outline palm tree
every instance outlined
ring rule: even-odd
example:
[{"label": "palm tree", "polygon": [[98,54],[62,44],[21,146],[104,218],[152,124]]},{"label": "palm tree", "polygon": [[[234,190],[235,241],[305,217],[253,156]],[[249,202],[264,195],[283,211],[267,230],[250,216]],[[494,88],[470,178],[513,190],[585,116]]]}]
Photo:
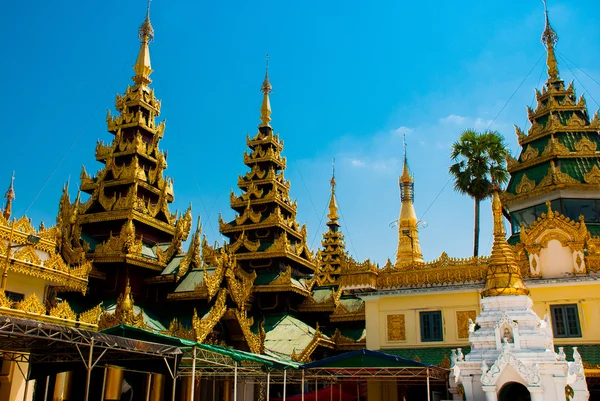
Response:
[{"label": "palm tree", "polygon": [[454,187],[457,192],[468,195],[474,199],[475,206],[474,227],[474,248],[473,255],[478,257],[479,245],[480,202],[491,196],[494,189],[499,187],[508,181],[509,176],[505,166],[507,151],[503,136],[496,131],[485,131],[480,133],[472,129],[467,129],[462,134],[457,142],[453,143],[452,147],[451,160],[455,163],[450,166],[449,171],[453,176],[455,181]]}]

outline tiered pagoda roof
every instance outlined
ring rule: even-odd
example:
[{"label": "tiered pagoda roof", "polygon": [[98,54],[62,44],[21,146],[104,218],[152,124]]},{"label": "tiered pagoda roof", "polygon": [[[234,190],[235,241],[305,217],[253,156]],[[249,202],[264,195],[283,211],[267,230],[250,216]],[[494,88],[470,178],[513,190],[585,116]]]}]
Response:
[{"label": "tiered pagoda roof", "polygon": [[245,139],[251,153],[244,152],[244,164],[251,170],[238,178],[238,188],[243,192],[239,197],[232,191],[230,198],[231,208],[238,214],[233,221],[225,222],[220,217],[219,224],[220,232],[230,240],[226,250],[233,253],[245,271],[256,270],[258,276],[254,284],[254,292],[293,292],[305,297],[309,292],[305,282],[315,269],[314,257],[308,247],[306,239],[307,234],[305,225],[301,227],[296,220],[297,203],[289,198],[290,183],[284,177],[286,159],[281,154],[283,143],[270,125],[271,111],[269,95],[272,90],[267,71],[262,87],[263,99],[261,110],[261,123],[255,136]]},{"label": "tiered pagoda roof", "polygon": [[543,209],[544,201],[563,197],[576,197],[573,191],[585,191],[589,193],[600,190],[600,118],[597,113],[590,119],[584,95],[577,97],[572,82],[566,87],[559,74],[555,51],[558,36],[551,25],[546,11],[546,25],[541,39],[547,50],[547,71],[548,77],[541,91],[536,90],[537,105],[535,109],[527,108],[529,121],[531,125],[526,135],[520,127],[515,127],[521,151],[517,159],[508,156],[507,167],[511,177],[505,193],[501,195],[504,206],[512,211],[537,204]]},{"label": "tiered pagoda roof", "polygon": [[96,147],[96,159],[105,165],[93,177],[82,168],[80,190],[91,195],[87,201],[81,201],[79,193],[73,204],[70,200],[66,185],[59,206],[58,227],[61,233],[63,253],[68,260],[76,260],[85,253],[94,263],[93,277],[104,279],[110,270],[122,271],[120,288],[124,288],[123,274],[147,276],[161,272],[169,261],[180,252],[180,245],[187,239],[191,226],[191,207],[183,216],[169,212],[169,205],[174,199],[172,179],[164,177],[167,155],[159,149],[159,143],[164,134],[165,122],[156,123],[156,119],[160,114],[161,104],[150,87],[152,70],[150,60],[149,45],[155,34],[148,13],[139,30],[140,48],[134,68],[133,85],[128,86],[124,94],[116,97],[117,116],[113,116],[109,111],[106,119],[109,132],[115,136],[110,144],[99,141]]},{"label": "tiered pagoda roof", "polygon": [[[5,196],[6,201],[4,209],[0,215],[0,259],[5,263],[3,267],[2,288],[0,288],[0,314],[70,326],[75,326],[91,329],[97,328],[98,319],[101,312],[100,305],[79,313],[74,312],[69,303],[56,297],[57,292],[65,292],[86,293],[88,285],[88,275],[92,268],[92,263],[83,257],[73,264],[61,256],[61,236],[57,227],[46,227],[42,222],[37,230],[25,215],[17,219],[12,217],[12,203],[15,198],[14,173]],[[25,292],[20,300],[14,299],[14,291]],[[29,292],[29,290],[42,288],[42,293]],[[15,279],[19,283],[13,291],[12,283]]]}]

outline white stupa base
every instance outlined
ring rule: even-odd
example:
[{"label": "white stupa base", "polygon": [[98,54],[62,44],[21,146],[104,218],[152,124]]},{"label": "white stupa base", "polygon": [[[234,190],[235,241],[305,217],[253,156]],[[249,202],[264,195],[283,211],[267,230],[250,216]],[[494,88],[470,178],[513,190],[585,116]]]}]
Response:
[{"label": "white stupa base", "polygon": [[476,320],[476,324],[471,322],[469,339],[471,350],[467,357],[463,356],[461,350],[453,351],[451,358],[452,370],[450,385],[454,399],[462,400],[463,391],[467,400],[477,400],[496,401],[504,386],[511,383],[518,383],[526,387],[529,392],[532,401],[566,401],[565,389],[568,384],[573,391],[572,400],[587,400],[589,396],[586,385],[581,358],[575,347],[573,353],[574,362],[568,362],[561,346],[559,354],[554,351],[552,329],[547,316],[542,320],[531,310],[532,300],[527,296],[498,296],[484,298],[481,302],[481,313]]}]

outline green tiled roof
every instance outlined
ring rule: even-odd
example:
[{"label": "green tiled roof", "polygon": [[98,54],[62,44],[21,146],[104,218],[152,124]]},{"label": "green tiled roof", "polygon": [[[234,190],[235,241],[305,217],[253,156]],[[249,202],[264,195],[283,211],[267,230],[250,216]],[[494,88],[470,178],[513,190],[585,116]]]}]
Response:
[{"label": "green tiled roof", "polygon": [[313,289],[312,296],[313,300],[317,303],[325,303],[332,299],[333,297],[333,293],[331,288],[318,288],[314,290]]},{"label": "green tiled roof", "polygon": [[524,174],[526,174],[529,179],[535,181],[536,185],[548,174],[548,169],[550,168],[550,164],[547,162],[541,164],[530,167],[526,169],[515,172],[512,176],[506,191],[513,194],[516,194],[516,187],[521,181]]},{"label": "green tiled roof", "polygon": [[357,312],[361,309],[364,304],[363,300],[359,298],[341,298],[340,301],[347,311],[351,313],[356,312]]},{"label": "green tiled roof", "polygon": [[[380,350],[383,352],[409,359],[415,359],[417,356],[424,364],[437,365],[441,363],[446,355],[450,358],[451,353],[451,349],[456,349],[457,347],[448,348],[446,347],[437,347],[433,348],[410,348],[388,349]],[[467,355],[470,351],[470,346],[461,347],[463,355]]]},{"label": "green tiled roof", "polygon": [[547,145],[549,138],[550,137],[543,137],[531,142],[526,146],[530,146],[537,150],[540,155],[543,152]]},{"label": "green tiled roof", "polygon": [[580,132],[577,133],[569,132],[566,133],[562,133],[556,134],[558,137],[560,142],[567,147],[570,151],[574,152],[576,151],[575,144],[584,137],[596,144],[600,150],[600,139],[596,133]]},{"label": "green tiled roof", "polygon": [[[142,311],[144,322],[147,326],[149,330],[156,331],[166,331],[166,328],[159,320],[155,315],[149,313],[138,306],[134,305],[133,309],[133,313],[137,316]],[[109,313],[114,314],[116,309],[116,303],[113,299],[108,301],[104,301],[104,305],[105,311]]]},{"label": "green tiled roof", "polygon": [[257,271],[257,276],[253,284],[256,285],[266,285],[273,281],[278,275],[278,273],[267,272],[263,272]]},{"label": "green tiled roof", "polygon": [[562,159],[560,164],[561,166],[561,171],[568,174],[568,175],[577,180],[583,182],[584,180],[584,175],[590,171],[594,165],[599,165],[599,160],[596,158],[576,158],[572,159]]},{"label": "green tiled roof", "polygon": [[179,267],[181,260],[186,255],[177,255],[169,262],[161,274],[162,275],[167,275],[175,273]]},{"label": "green tiled roof", "polygon": [[344,329],[340,329],[340,333],[344,336],[349,338],[355,341],[360,341],[358,340],[366,339],[366,328],[342,328]]},{"label": "green tiled roof", "polygon": [[290,356],[294,351],[298,353],[302,352],[311,341],[315,333],[315,329],[298,319],[288,314],[280,314],[276,315],[264,315],[264,329],[266,334],[265,343],[266,349],[279,355],[283,355]]},{"label": "green tiled roof", "polygon": [[564,351],[568,360],[571,361],[573,360],[573,346],[578,347],[578,352],[580,353],[583,362],[588,363],[595,365],[600,365],[600,344],[594,345],[576,345],[578,344],[570,345],[565,345],[555,344],[555,351],[558,352],[558,347],[560,346],[564,347]]},{"label": "green tiled roof", "polygon": [[[204,270],[198,269],[194,269],[189,272],[179,285],[176,288],[174,292],[187,292],[194,291],[195,288],[202,285],[204,276]],[[210,273],[214,271],[214,269],[207,269],[207,273],[211,274]]]}]

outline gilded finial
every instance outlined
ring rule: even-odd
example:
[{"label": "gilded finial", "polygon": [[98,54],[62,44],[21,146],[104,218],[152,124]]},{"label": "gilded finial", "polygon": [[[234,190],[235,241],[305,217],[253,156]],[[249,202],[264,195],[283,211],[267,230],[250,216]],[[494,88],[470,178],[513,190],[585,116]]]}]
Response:
[{"label": "gilded finial", "polygon": [[332,160],[332,177],[330,181],[331,189],[331,193],[329,205],[329,212],[327,216],[330,221],[327,225],[340,225],[336,222],[339,218],[337,201],[335,195],[335,188],[336,184],[335,175],[335,157]]},{"label": "gilded finial", "polygon": [[133,79],[136,84],[148,84],[152,82],[149,77],[152,72],[149,50],[149,43],[154,39],[154,30],[150,21],[150,6],[151,0],[148,1],[146,17],[139,29],[138,36],[141,42],[140,49],[136,62],[133,68],[135,72]]},{"label": "gilded finial", "polygon": [[547,62],[549,81],[551,82],[559,80],[559,75],[555,53],[554,47],[558,40],[558,36],[552,27],[549,21],[549,16],[547,8],[546,0],[542,0],[544,5],[545,21],[545,27],[542,36],[542,42],[545,46],[547,50]]},{"label": "gilded finial", "polygon": [[332,188],[332,192],[335,192],[335,187],[336,183],[335,178],[335,158],[332,158],[332,177],[330,181],[330,184]]},{"label": "gilded finial", "polygon": [[516,262],[514,253],[506,241],[506,234],[502,218],[502,206],[498,191],[494,191],[492,199],[492,207],[494,223],[493,231],[494,241],[488,267],[485,287],[482,293],[483,297],[497,296],[520,295],[529,295],[529,291],[522,279],[520,269]]},{"label": "gilded finial", "polygon": [[146,41],[147,42],[152,41],[154,37],[154,31],[150,21],[150,12],[151,0],[148,0],[146,17],[139,29],[139,38],[142,42]]},{"label": "gilded finial", "polygon": [[127,277],[127,280],[124,294],[121,306],[123,312],[127,313],[128,312],[133,311],[133,306],[134,302],[132,297],[131,294],[131,289],[129,277]]},{"label": "gilded finial", "polygon": [[261,123],[258,128],[265,127],[270,127],[271,115],[271,109],[269,95],[272,91],[272,87],[269,81],[268,72],[268,65],[269,57],[267,53],[266,60],[266,71],[265,78],[261,87],[261,91],[263,94],[263,100],[261,108]]},{"label": "gilded finial", "polygon": [[404,132],[403,137],[403,173],[400,178],[399,181],[400,185],[413,183],[414,181],[410,173],[408,166],[407,157],[407,152],[406,135]]},{"label": "gilded finial", "polygon": [[3,213],[4,218],[8,221],[10,219],[12,207],[12,202],[15,198],[14,183],[15,175],[13,170],[11,180],[8,190],[5,194],[6,204]]}]

